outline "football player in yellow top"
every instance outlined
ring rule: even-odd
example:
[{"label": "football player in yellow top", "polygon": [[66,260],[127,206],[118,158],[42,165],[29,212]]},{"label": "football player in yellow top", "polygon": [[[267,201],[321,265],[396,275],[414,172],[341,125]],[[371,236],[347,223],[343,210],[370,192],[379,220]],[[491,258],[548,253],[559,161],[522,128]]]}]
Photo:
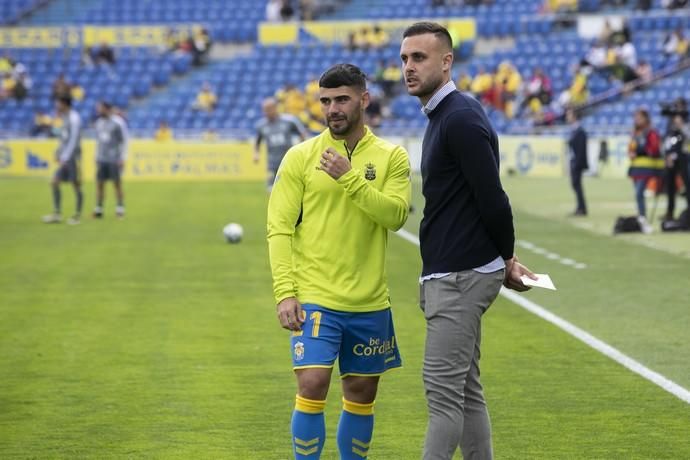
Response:
[{"label": "football player in yellow top", "polygon": [[354,65],[340,63],[327,70],[319,79],[319,98],[328,128],[319,135],[293,147],[286,154],[277,173],[268,208],[268,242],[278,318],[282,327],[293,331],[291,339],[292,357],[298,388],[292,420],[292,439],[295,459],[319,459],[325,440],[324,409],[334,361],[338,358],[343,390],[343,407],[337,431],[337,442],[341,460],[367,458],[373,431],[373,408],[380,374],[402,365],[393,326],[385,269],[385,254],[389,230],[398,230],[407,219],[411,191],[409,158],[405,150],[375,136],[364,124],[364,111],[369,101],[365,75]]}]

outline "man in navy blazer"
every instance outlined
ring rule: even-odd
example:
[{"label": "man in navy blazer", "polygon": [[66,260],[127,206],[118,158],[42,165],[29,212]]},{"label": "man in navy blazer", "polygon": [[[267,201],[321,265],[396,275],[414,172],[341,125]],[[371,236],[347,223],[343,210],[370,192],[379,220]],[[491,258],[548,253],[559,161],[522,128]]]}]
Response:
[{"label": "man in navy blazer", "polygon": [[577,113],[572,109],[566,110],[566,122],[573,128],[568,141],[570,160],[570,174],[572,187],[576,195],[576,208],[572,216],[587,216],[587,208],[582,183],[582,175],[589,167],[588,163],[587,144],[587,134],[581,125]]}]

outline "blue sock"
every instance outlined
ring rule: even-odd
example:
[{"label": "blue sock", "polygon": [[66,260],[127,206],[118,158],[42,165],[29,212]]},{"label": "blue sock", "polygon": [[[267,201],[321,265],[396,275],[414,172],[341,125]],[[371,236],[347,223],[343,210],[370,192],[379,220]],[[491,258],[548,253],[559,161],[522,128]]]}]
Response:
[{"label": "blue sock", "polygon": [[296,460],[314,460],[319,459],[325,442],[325,425],[324,410],[326,401],[319,401],[307,399],[297,395],[292,418],[292,436],[293,448]]},{"label": "blue sock", "polygon": [[367,458],[373,431],[374,421],[374,403],[364,404],[351,402],[343,398],[343,409],[338,427],[337,436],[337,442],[341,460],[359,460]]}]

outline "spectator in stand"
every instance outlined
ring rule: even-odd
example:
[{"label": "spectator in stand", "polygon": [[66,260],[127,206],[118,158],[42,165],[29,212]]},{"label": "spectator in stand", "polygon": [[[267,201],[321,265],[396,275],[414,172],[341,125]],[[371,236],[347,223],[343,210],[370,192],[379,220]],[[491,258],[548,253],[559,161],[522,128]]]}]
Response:
[{"label": "spectator in stand", "polygon": [[384,92],[384,96],[387,98],[391,98],[397,94],[402,81],[402,72],[400,67],[396,61],[391,61],[383,72],[380,84]]},{"label": "spectator in stand", "polygon": [[522,77],[515,67],[508,61],[503,61],[499,66],[498,70],[494,79],[494,98],[493,105],[498,109],[504,112],[507,118],[513,118],[515,110],[514,103],[522,84]]},{"label": "spectator in stand", "polygon": [[305,86],[304,93],[306,101],[306,109],[298,116],[303,125],[312,133],[318,133],[324,130],[325,128],[323,117],[321,110],[321,103],[319,97],[319,85],[318,78],[314,76]]},{"label": "spectator in stand", "polygon": [[359,49],[366,50],[370,47],[370,40],[369,35],[370,31],[368,27],[362,27],[361,29],[355,32],[353,40],[354,46],[355,49]]},{"label": "spectator in stand", "polygon": [[389,34],[378,25],[375,25],[371,31],[368,35],[369,45],[370,47],[375,49],[384,47],[389,44],[390,39]]},{"label": "spectator in stand", "polygon": [[577,64],[574,71],[574,76],[570,86],[560,94],[554,103],[553,111],[557,112],[565,110],[569,108],[578,106],[586,103],[589,97],[589,93],[587,85],[588,81],[587,72]]},{"label": "spectator in stand", "polygon": [[282,0],[269,0],[266,5],[266,20],[269,22],[281,22],[281,14]]},{"label": "spectator in stand", "polygon": [[281,19],[286,22],[292,20],[294,16],[295,12],[294,8],[292,5],[291,0],[282,0],[281,4],[280,13]]},{"label": "spectator in stand", "polygon": [[278,102],[278,111],[281,113],[287,113],[299,117],[304,112],[307,107],[307,100],[304,94],[293,84],[286,84],[284,88],[277,91],[275,97]]},{"label": "spectator in stand", "polygon": [[177,53],[187,54],[188,53],[192,53],[194,45],[192,36],[190,34],[187,30],[180,30],[178,37],[178,44]]},{"label": "spectator in stand", "polygon": [[637,53],[634,45],[631,41],[627,41],[615,49],[616,56],[614,65],[611,73],[618,79],[626,83],[636,79],[637,77],[635,70],[637,67]]},{"label": "spectator in stand", "polygon": [[85,92],[84,88],[80,86],[81,85],[75,83],[70,86],[70,96],[73,100],[73,102],[80,102],[84,99],[85,95]]},{"label": "spectator in stand", "polygon": [[650,10],[652,6],[652,0],[637,0],[635,7],[635,9],[646,11]]},{"label": "spectator in stand", "polygon": [[644,109],[638,109],[634,115],[634,126],[630,142],[628,146],[628,153],[630,160],[628,175],[633,181],[638,213],[638,220],[644,233],[651,233],[651,227],[646,218],[645,192],[650,181],[655,177],[658,181],[664,176],[665,162],[661,155],[661,138],[659,134],[652,126],[648,111]]},{"label": "spectator in stand", "polygon": [[21,63],[17,63],[14,68],[12,78],[14,79],[15,83],[13,90],[12,95],[16,100],[24,100],[28,95],[32,87],[32,81],[28,74],[25,66]]},{"label": "spectator in stand", "polygon": [[14,67],[14,63],[12,59],[9,55],[6,54],[0,57],[0,75],[6,74],[7,73],[11,73]]},{"label": "spectator in stand", "polygon": [[679,27],[667,35],[664,40],[663,47],[664,55],[667,61],[673,56],[686,57],[688,53],[689,45],[688,39],[684,35],[683,30]]},{"label": "spectator in stand", "polygon": [[217,97],[212,90],[210,85],[208,82],[204,82],[199,93],[198,93],[195,101],[192,107],[193,109],[201,111],[211,112],[215,109],[217,102]]},{"label": "spectator in stand", "polygon": [[114,49],[110,46],[109,46],[107,42],[103,41],[100,46],[95,52],[94,60],[96,64],[103,64],[111,66],[116,62]]},{"label": "spectator in stand", "polygon": [[471,91],[472,79],[467,72],[462,72],[459,76],[456,82],[456,86],[458,90],[463,92],[467,92]]},{"label": "spectator in stand", "polygon": [[193,32],[193,47],[192,51],[193,55],[193,64],[196,66],[200,66],[206,63],[212,44],[210,36],[207,29],[202,27],[197,29]]},{"label": "spectator in stand", "polygon": [[168,28],[165,33],[164,44],[162,47],[162,52],[166,53],[175,51],[178,49],[179,45],[178,32],[173,28]]},{"label": "spectator in stand", "polygon": [[43,111],[37,111],[34,117],[33,124],[30,130],[30,135],[33,137],[54,137],[54,132],[53,119],[49,114]]},{"label": "spectator in stand", "polygon": [[1,76],[0,89],[0,101],[12,97],[14,93],[14,89],[16,85],[16,82],[10,73],[6,73]]},{"label": "spectator in stand", "polygon": [[166,121],[160,121],[159,126],[154,135],[155,140],[159,142],[167,142],[173,140],[173,132]]},{"label": "spectator in stand", "polygon": [[602,39],[592,41],[592,45],[580,63],[581,67],[586,68],[590,68],[595,71],[603,71],[607,65],[607,47]]},{"label": "spectator in stand", "polygon": [[55,100],[62,97],[70,97],[71,86],[69,82],[65,78],[64,74],[60,73],[52,85],[51,99]]},{"label": "spectator in stand", "polygon": [[490,95],[493,83],[493,76],[483,67],[479,67],[478,71],[472,82],[470,89],[477,99],[479,99],[483,104],[487,105],[490,100]]},{"label": "spectator in stand", "polygon": [[552,97],[552,92],[551,81],[543,72],[541,68],[537,67],[533,71],[532,75],[527,83],[524,87],[524,92],[522,101],[518,110],[519,115],[525,108],[529,108],[531,113],[535,115],[540,115],[544,105],[548,105],[551,101]]}]

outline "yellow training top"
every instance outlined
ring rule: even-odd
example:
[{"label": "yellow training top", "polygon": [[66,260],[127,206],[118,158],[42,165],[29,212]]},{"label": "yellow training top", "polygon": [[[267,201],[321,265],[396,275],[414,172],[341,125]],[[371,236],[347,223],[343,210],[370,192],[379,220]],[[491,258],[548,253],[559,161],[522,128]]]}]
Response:
[{"label": "yellow training top", "polygon": [[365,134],[351,153],[352,168],[337,181],[320,169],[321,154],[330,146],[347,158],[348,153],[343,140],[335,140],[327,129],[319,135],[291,148],[284,158],[278,171],[269,201],[267,226],[270,260],[274,284],[274,294],[276,302],[295,296],[300,302],[317,304],[330,309],[353,312],[363,312],[381,310],[390,306],[385,267],[385,255],[388,229],[398,230],[407,219],[411,192],[409,159],[405,149],[378,138],[367,127]]}]

